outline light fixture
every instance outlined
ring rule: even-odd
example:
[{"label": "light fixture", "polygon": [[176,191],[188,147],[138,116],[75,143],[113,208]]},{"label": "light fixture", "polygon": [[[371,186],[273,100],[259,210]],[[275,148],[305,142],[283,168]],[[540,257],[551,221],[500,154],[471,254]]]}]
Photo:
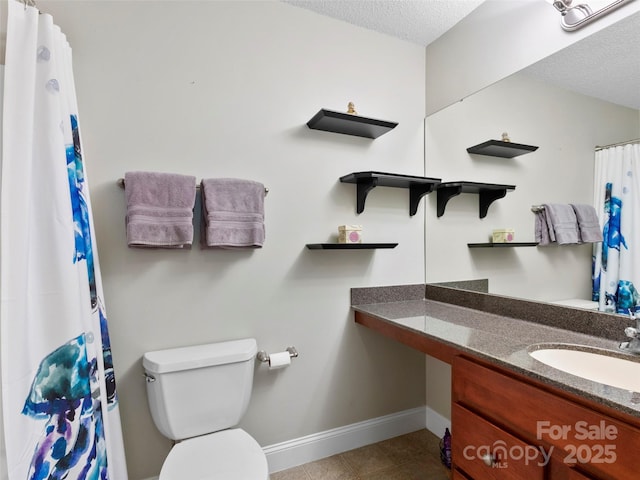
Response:
[{"label": "light fixture", "polygon": [[572,6],[573,0],[545,0],[555,7],[562,15],[561,26],[566,31],[574,31],[614,10],[623,4],[634,0],[616,0],[603,2],[596,0],[592,0],[587,3],[580,3]]}]

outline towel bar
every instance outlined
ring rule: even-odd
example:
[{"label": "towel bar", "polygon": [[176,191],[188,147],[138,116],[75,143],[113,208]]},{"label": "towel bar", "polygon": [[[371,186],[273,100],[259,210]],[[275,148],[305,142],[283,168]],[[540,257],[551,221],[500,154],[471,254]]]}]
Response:
[{"label": "towel bar", "polygon": [[[117,181],[117,185],[121,188],[125,189],[125,182],[124,178],[119,178]],[[269,191],[269,189],[265,187],[264,192],[265,190],[265,195],[267,195]],[[196,185],[196,190],[199,190],[201,186],[197,185]]]},{"label": "towel bar", "polygon": [[544,205],[534,205],[531,207],[531,211],[535,213],[545,210],[545,209]]}]

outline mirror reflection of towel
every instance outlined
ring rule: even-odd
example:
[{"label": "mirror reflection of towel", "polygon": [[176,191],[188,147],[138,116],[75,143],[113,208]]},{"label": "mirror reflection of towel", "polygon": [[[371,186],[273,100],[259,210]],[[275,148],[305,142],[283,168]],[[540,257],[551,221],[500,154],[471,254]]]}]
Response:
[{"label": "mirror reflection of towel", "polygon": [[255,181],[231,178],[216,178],[214,179],[203,179],[201,183],[202,207],[202,248],[262,248],[265,238],[264,215],[264,203],[265,189],[263,184]]},{"label": "mirror reflection of towel", "polygon": [[551,242],[555,242],[559,245],[574,244],[581,243],[579,233],[577,219],[573,208],[568,204],[544,204],[544,213],[548,227],[548,231]]},{"label": "mirror reflection of towel", "polygon": [[543,209],[535,212],[535,240],[538,245],[542,246],[546,246],[552,244],[549,234],[549,228],[546,220],[546,216]]},{"label": "mirror reflection of towel", "polygon": [[600,242],[604,240],[595,208],[589,205],[579,204],[544,204],[542,210],[535,212],[535,238],[538,245],[542,246],[554,244],[562,245]]},{"label": "mirror reflection of towel", "polygon": [[574,211],[577,219],[581,241],[585,243],[603,242],[603,236],[595,208],[591,205],[577,204],[570,204]]},{"label": "mirror reflection of towel", "polygon": [[535,222],[535,233],[536,241],[540,246],[556,244],[559,245],[568,245],[580,243],[580,234],[578,230],[578,221],[571,205],[565,204],[544,204],[542,209],[536,213]]}]

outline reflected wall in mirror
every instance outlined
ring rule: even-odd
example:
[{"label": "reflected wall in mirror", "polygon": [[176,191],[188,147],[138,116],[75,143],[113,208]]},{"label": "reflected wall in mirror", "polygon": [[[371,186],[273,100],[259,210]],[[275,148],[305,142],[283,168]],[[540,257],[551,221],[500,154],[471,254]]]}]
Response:
[{"label": "reflected wall in mirror", "polygon": [[[467,243],[488,242],[494,229],[515,229],[515,242],[534,242],[534,216],[530,206],[548,203],[593,203],[594,151],[596,145],[606,145],[640,138],[640,60],[637,54],[640,48],[640,14],[636,13],[542,61],[428,117],[425,123],[425,173],[445,181],[470,181],[516,185],[516,190],[492,204],[486,217],[478,219],[478,195],[463,194],[450,200],[442,217],[436,218],[436,198],[431,194],[427,199],[426,234],[426,281],[431,283],[488,277],[490,293],[548,302],[591,299],[592,244],[522,248],[468,248]],[[507,132],[512,142],[538,146],[535,152],[509,159],[467,153],[466,148],[491,139],[500,139],[503,132]]]}]

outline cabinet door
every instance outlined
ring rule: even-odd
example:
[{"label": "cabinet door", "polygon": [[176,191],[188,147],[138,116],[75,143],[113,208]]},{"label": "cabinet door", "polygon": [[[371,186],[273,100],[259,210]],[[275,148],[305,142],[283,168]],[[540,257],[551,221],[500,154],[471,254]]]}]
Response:
[{"label": "cabinet door", "polygon": [[537,447],[526,443],[504,431],[480,417],[455,403],[452,408],[452,423],[454,430],[452,437],[452,458],[453,464],[471,477],[478,480],[524,480],[543,480],[544,476],[545,460]]},{"label": "cabinet door", "polygon": [[602,477],[589,475],[579,470],[580,467],[574,465],[570,466],[564,463],[565,453],[559,449],[554,449],[551,460],[547,468],[546,474],[546,478],[550,480],[602,480]]},{"label": "cabinet door", "polygon": [[[552,448],[568,468],[575,468],[596,478],[625,479],[640,478],[640,468],[637,461],[640,444],[640,428],[605,415],[533,385],[525,378],[481,365],[462,357],[455,357],[453,371],[453,401],[468,409],[479,413],[482,417],[525,440],[548,450]],[[460,429],[454,424],[453,429]]]},{"label": "cabinet door", "polygon": [[470,479],[458,470],[457,469],[453,469],[452,472],[452,480],[468,480]]}]

